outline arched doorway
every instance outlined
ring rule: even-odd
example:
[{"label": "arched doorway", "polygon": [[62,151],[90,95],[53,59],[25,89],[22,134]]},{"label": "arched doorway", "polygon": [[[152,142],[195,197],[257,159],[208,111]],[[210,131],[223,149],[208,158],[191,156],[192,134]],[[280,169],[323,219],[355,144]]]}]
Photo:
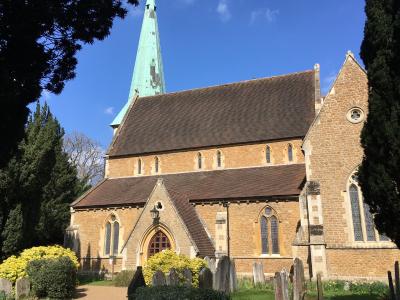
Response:
[{"label": "arched doorway", "polygon": [[149,243],[148,250],[148,258],[149,258],[155,254],[162,251],[167,249],[171,249],[171,244],[169,239],[165,233],[160,230],[158,230],[153,236],[150,241]]}]

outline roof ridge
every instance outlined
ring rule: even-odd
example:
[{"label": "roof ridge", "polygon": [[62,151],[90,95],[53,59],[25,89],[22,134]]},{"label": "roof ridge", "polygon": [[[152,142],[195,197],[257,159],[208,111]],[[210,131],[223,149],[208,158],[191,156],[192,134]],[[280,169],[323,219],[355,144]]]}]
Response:
[{"label": "roof ridge", "polygon": [[256,78],[254,79],[243,80],[221,84],[211,85],[210,86],[187,89],[173,92],[167,92],[167,93],[148,96],[141,97],[139,96],[137,100],[146,99],[156,98],[162,96],[166,96],[185,93],[194,91],[205,90],[211,90],[217,88],[236,85],[246,83],[268,80],[276,79],[290,76],[303,74],[306,73],[311,73],[315,71],[312,69],[308,69],[310,70],[307,70],[295,72],[267,77]]}]

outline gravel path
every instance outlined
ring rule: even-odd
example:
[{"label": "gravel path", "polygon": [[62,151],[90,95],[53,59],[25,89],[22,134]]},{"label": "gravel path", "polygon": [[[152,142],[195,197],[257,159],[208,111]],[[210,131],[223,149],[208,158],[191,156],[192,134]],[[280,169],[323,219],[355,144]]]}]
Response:
[{"label": "gravel path", "polygon": [[73,299],[88,300],[127,300],[127,288],[122,287],[102,286],[83,285],[77,288],[77,296]]}]

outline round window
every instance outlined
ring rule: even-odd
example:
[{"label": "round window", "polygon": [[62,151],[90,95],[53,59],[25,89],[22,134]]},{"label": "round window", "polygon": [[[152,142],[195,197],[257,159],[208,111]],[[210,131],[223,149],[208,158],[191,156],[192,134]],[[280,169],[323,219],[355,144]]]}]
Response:
[{"label": "round window", "polygon": [[156,205],[156,209],[160,211],[161,210],[163,209],[163,206],[161,202],[158,202]]},{"label": "round window", "polygon": [[355,108],[350,109],[347,114],[347,119],[352,123],[358,123],[362,121],[363,121],[364,117],[364,113],[361,108],[357,107],[353,107]]}]

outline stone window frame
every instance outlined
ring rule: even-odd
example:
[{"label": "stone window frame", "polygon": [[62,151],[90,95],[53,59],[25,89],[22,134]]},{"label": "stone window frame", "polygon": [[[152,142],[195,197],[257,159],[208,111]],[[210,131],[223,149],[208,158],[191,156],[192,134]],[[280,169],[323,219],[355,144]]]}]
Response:
[{"label": "stone window frame", "polygon": [[204,168],[204,159],[203,154],[199,151],[198,153],[197,151],[196,160],[196,164],[197,170],[203,170]]},{"label": "stone window frame", "polygon": [[155,156],[154,158],[153,173],[154,174],[160,174],[161,172],[161,160],[159,156]]},{"label": "stone window frame", "polygon": [[[365,114],[362,108],[361,108],[357,106],[354,106],[350,108],[346,114],[346,117],[348,121],[354,124],[357,124],[364,121],[365,119]],[[357,119],[356,120],[352,118],[353,111],[354,111],[357,110],[360,112],[360,117]]]},{"label": "stone window frame", "polygon": [[295,152],[294,147],[292,143],[288,143],[286,149],[286,154],[287,162],[290,163],[295,163]]},{"label": "stone window frame", "polygon": [[215,165],[216,169],[223,169],[224,167],[224,157],[223,153],[219,148],[216,152],[215,157]]},{"label": "stone window frame", "polygon": [[[103,237],[103,249],[102,253],[103,253],[105,257],[109,257],[113,256],[117,257],[121,257],[120,249],[122,244],[121,233],[121,228],[122,228],[120,219],[119,219],[115,213],[111,213],[107,218],[104,224]],[[117,223],[118,229],[117,249],[115,249],[115,227]],[[108,225],[110,229],[110,233],[108,238],[107,229]],[[109,251],[107,254],[107,244],[109,244]]]},{"label": "stone window frame", "polygon": [[[348,220],[350,231],[351,240],[354,245],[369,245],[373,246],[375,245],[379,245],[383,243],[386,245],[389,243],[392,244],[391,239],[386,238],[378,232],[374,224],[374,240],[369,240],[368,237],[365,209],[367,208],[362,193],[360,186],[357,179],[356,175],[358,168],[357,170],[352,172],[347,181],[346,192],[346,199],[348,215]],[[356,240],[354,229],[353,211],[352,210],[350,189],[353,185],[357,188],[358,196],[358,205],[360,213],[361,225],[362,236],[362,240]]]},{"label": "stone window frame", "polygon": [[140,176],[143,175],[144,171],[144,165],[143,160],[142,158],[138,158],[136,162],[135,171],[136,175]]},{"label": "stone window frame", "polygon": [[268,143],[265,147],[265,151],[264,160],[267,165],[273,164],[272,163],[272,149],[270,145]]},{"label": "stone window frame", "polygon": [[[257,236],[259,247],[258,245],[258,250],[260,257],[281,257],[282,253],[282,247],[281,243],[282,239],[281,232],[281,222],[275,209],[268,205],[266,205],[259,214],[257,222],[258,224],[257,229],[258,227],[258,232]],[[275,218],[278,226],[277,231],[277,241],[278,253],[273,253],[272,230],[271,219]],[[268,241],[267,243],[268,249],[268,253],[263,253],[263,249],[262,224],[262,220],[264,217],[267,221],[267,231],[268,235],[267,236]],[[266,210],[267,208],[271,210],[271,214],[266,214]]]}]

